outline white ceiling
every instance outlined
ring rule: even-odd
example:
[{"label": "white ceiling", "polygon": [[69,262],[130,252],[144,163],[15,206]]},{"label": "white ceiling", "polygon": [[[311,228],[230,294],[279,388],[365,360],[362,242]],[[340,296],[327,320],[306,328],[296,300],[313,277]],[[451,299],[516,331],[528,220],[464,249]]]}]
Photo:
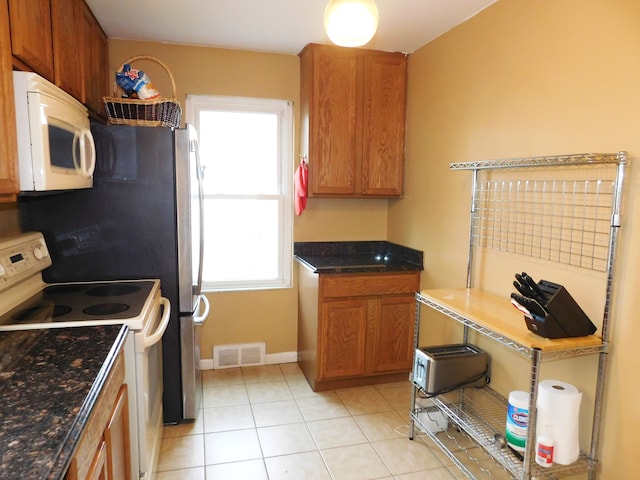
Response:
[{"label": "white ceiling", "polygon": [[[323,29],[323,13],[328,0],[134,0],[85,0],[110,38],[141,40],[296,54],[308,43],[330,43]],[[365,48],[410,53],[476,14],[497,0],[376,0],[380,16],[378,32],[374,38]]]}]

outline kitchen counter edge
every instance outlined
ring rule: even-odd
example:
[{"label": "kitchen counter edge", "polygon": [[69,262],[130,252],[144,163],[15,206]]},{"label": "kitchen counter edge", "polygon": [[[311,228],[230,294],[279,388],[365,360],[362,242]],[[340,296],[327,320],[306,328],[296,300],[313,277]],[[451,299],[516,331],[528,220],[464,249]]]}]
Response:
[{"label": "kitchen counter edge", "polygon": [[[0,449],[3,459],[0,471],[2,478],[22,478],[55,480],[64,478],[85,427],[126,339],[128,329],[126,325],[97,326],[27,330],[11,332],[0,332],[4,335],[19,335],[22,340],[29,336],[33,337],[31,347],[22,351],[22,357],[14,360],[19,366],[13,370],[17,378],[3,378],[2,383],[9,381],[14,389],[24,389],[24,392],[15,393],[22,401],[33,405],[16,405],[12,418],[14,431],[10,438],[4,438],[2,431],[7,425],[0,426]],[[48,364],[52,361],[61,363],[69,361],[78,368],[69,382],[77,385],[74,394],[62,390],[70,388],[65,377]],[[48,409],[58,408],[53,406],[59,393],[62,398],[71,398],[68,407],[61,413],[51,414]],[[42,371],[33,376],[28,369],[36,365],[52,369],[48,379]],[[79,349],[80,341],[83,346],[99,343],[98,339],[103,342],[91,353]],[[22,446],[22,458],[18,458],[10,447],[17,442]],[[39,415],[57,417],[52,422],[37,421]],[[9,456],[10,472],[4,471],[5,455]],[[56,438],[39,451],[40,445],[48,438]],[[73,345],[78,345],[78,353],[72,353]],[[93,353],[104,359],[88,358]],[[3,407],[6,400],[6,392],[2,392]],[[94,361],[95,367],[83,366]],[[39,348],[43,353],[32,353]],[[13,412],[2,412],[8,416]],[[23,422],[22,428],[19,422],[20,418]],[[22,359],[32,360],[23,363]],[[30,410],[34,415],[28,416]]]},{"label": "kitchen counter edge", "polygon": [[424,270],[423,263],[423,252],[387,241],[345,241],[341,242],[294,242],[294,258],[303,266],[318,274],[381,273]]}]

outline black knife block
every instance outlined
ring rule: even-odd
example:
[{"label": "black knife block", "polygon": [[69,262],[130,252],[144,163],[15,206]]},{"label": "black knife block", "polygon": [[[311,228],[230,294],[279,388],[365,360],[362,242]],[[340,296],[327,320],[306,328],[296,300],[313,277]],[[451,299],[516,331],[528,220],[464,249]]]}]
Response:
[{"label": "black knife block", "polygon": [[534,315],[532,319],[525,316],[525,321],[529,330],[536,334],[546,338],[554,339],[572,337],[578,337],[591,335],[596,332],[597,328],[565,288],[561,285],[541,279],[537,284],[544,293],[548,299],[544,306],[548,313],[545,317]]}]

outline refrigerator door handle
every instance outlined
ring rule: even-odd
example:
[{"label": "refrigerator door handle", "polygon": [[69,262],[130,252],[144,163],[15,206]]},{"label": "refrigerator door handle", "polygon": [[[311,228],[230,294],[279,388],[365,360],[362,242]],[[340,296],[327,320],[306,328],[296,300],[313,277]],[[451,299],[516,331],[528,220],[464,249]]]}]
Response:
[{"label": "refrigerator door handle", "polygon": [[[207,319],[210,309],[210,304],[208,298],[204,295],[199,295],[199,299],[204,305],[204,312],[200,315],[195,315],[193,318],[194,325],[203,325]],[[200,302],[198,302],[198,309],[199,311]]]},{"label": "refrigerator door handle", "polygon": [[[191,140],[191,148],[195,154],[197,174],[198,186],[199,218],[199,253],[197,279],[196,291],[195,294],[201,296],[202,290],[203,265],[204,253],[204,193],[203,189],[204,173],[204,168],[201,163],[199,152],[199,145],[196,137],[196,139]],[[208,302],[207,304],[207,315],[208,313]]]}]

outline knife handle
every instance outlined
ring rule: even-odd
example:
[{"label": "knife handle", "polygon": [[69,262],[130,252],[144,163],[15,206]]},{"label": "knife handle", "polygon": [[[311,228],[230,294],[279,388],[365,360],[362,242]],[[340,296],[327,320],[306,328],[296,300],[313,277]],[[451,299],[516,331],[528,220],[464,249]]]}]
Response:
[{"label": "knife handle", "polygon": [[548,313],[546,309],[537,301],[531,298],[513,293],[511,293],[511,297],[523,306],[533,314],[536,314],[542,317],[546,317]]},{"label": "knife handle", "polygon": [[530,297],[530,293],[528,289],[516,281],[513,281],[513,284],[517,291],[522,295],[526,297]]},{"label": "knife handle", "polygon": [[[515,276],[518,282],[514,281],[513,284],[516,289],[523,295],[530,298],[538,299],[538,296],[534,290],[530,286],[524,276],[527,274],[523,272],[523,275],[515,274]],[[541,303],[545,303],[544,301]]]},{"label": "knife handle", "polygon": [[547,300],[548,300],[546,294],[542,291],[533,278],[528,275],[524,274],[524,278],[529,286],[534,292],[541,302],[539,303],[543,303],[546,304]]}]

